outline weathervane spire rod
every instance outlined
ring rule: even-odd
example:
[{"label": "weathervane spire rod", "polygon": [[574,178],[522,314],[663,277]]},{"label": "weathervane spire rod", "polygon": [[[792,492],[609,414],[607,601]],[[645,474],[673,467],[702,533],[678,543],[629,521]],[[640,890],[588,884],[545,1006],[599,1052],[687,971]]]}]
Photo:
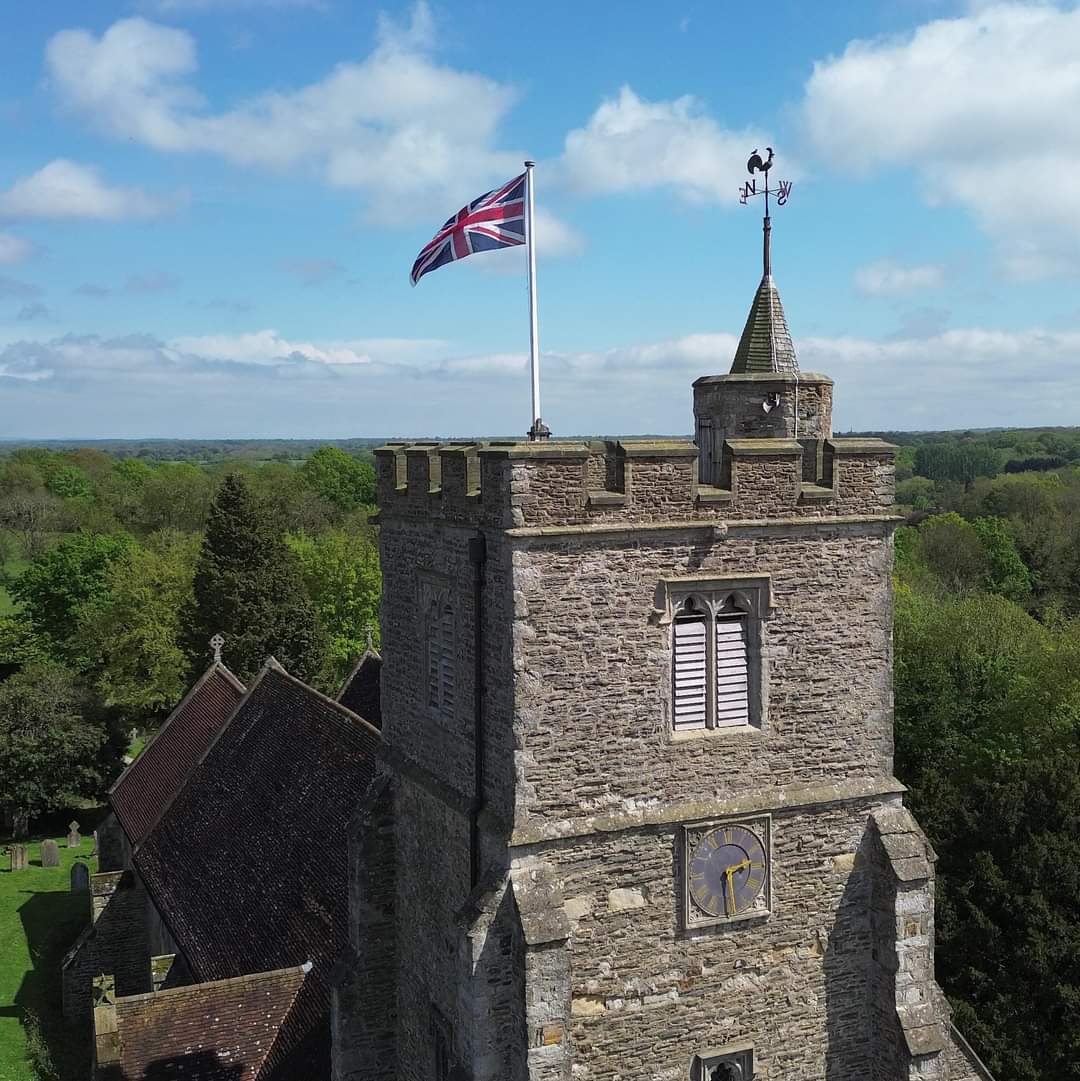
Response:
[{"label": "weathervane spire rod", "polygon": [[769,197],[774,194],[778,206],[784,205],[789,197],[792,185],[790,181],[779,181],[776,188],[769,188],[769,172],[774,162],[774,150],[770,147],[766,147],[768,157],[763,159],[755,147],[747,163],[747,169],[751,176],[756,172],[761,172],[764,176],[764,187],[759,190],[756,186],[756,179],[752,179],[740,188],[740,204],[745,205],[751,196],[764,195],[763,242],[763,278],[770,278],[772,273],[771,264],[771,219],[769,211]]}]

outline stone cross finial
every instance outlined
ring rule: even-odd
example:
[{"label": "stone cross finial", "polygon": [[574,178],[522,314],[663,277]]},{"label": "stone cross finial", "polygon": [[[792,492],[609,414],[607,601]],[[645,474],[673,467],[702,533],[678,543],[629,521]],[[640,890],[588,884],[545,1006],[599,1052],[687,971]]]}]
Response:
[{"label": "stone cross finial", "polygon": [[370,624],[367,628],[366,640],[366,649],[368,653],[374,652],[373,639],[373,632]]},{"label": "stone cross finial", "polygon": [[115,976],[103,974],[93,979],[94,1006],[115,1006]]},{"label": "stone cross finial", "polygon": [[224,637],[219,633],[215,633],[211,638],[209,643],[213,652],[213,661],[217,664],[221,664],[221,651],[225,641]]}]

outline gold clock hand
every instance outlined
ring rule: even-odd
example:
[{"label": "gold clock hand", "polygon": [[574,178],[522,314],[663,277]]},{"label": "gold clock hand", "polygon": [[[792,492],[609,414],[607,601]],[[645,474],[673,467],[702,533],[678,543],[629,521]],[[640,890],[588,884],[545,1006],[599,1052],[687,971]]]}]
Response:
[{"label": "gold clock hand", "polygon": [[725,873],[726,873],[729,892],[731,902],[730,915],[735,915],[735,898],[733,886],[733,876],[734,872],[732,868],[728,868]]}]

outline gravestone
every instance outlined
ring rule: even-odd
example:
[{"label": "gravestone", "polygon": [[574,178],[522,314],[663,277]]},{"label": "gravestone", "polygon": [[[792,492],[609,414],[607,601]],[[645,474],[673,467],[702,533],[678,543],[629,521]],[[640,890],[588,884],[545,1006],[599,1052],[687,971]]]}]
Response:
[{"label": "gravestone", "polygon": [[67,840],[67,848],[76,848],[80,847],[81,839],[79,832],[79,823],[74,820],[69,824],[69,832]]},{"label": "gravestone", "polygon": [[41,842],[41,863],[42,867],[56,867],[60,865],[59,851],[57,841],[49,839]]},{"label": "gravestone", "polygon": [[84,863],[80,861],[76,861],[71,867],[70,878],[70,888],[71,892],[83,892],[89,890],[90,876],[89,867]]},{"label": "gravestone", "polygon": [[93,846],[90,858],[98,857],[99,845],[98,831],[95,828],[93,832]]},{"label": "gravestone", "polygon": [[11,871],[25,870],[28,863],[28,851],[26,845],[15,844],[10,847]]}]

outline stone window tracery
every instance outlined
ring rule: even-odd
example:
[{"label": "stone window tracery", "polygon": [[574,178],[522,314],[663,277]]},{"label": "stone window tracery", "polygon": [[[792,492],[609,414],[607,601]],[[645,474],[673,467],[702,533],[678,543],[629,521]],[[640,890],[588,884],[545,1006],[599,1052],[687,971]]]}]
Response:
[{"label": "stone window tracery", "polygon": [[764,679],[761,620],[768,609],[768,579],[747,580],[687,580],[666,582],[665,614],[671,625],[671,727],[674,732],[687,732],[761,725],[764,712]]}]

